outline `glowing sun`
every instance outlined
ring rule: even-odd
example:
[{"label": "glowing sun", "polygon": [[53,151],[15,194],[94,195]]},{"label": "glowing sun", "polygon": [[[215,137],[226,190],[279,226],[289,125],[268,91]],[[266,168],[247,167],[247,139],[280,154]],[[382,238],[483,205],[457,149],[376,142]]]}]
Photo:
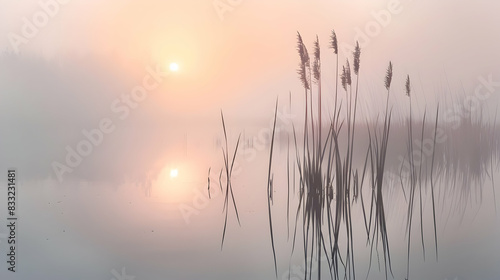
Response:
[{"label": "glowing sun", "polygon": [[177,72],[179,69],[179,65],[176,63],[170,63],[169,67],[170,71],[175,72]]},{"label": "glowing sun", "polygon": [[171,169],[170,172],[170,177],[173,178],[177,177],[178,175],[178,169]]}]

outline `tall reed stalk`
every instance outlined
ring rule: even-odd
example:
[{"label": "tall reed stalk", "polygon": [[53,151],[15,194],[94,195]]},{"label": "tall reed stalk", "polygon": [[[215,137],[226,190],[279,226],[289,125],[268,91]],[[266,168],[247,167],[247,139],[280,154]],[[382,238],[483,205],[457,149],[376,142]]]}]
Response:
[{"label": "tall reed stalk", "polygon": [[[226,175],[226,185],[224,202],[223,211],[225,214],[223,233],[222,237],[221,246],[221,250],[223,248],[228,219],[229,195],[231,195],[231,198],[234,208],[238,223],[241,226],[240,220],[234,195],[231,180],[232,173],[236,156],[238,150],[241,134],[239,135],[233,155],[231,162],[229,162],[229,155],[227,134],[225,125],[224,118],[222,111],[221,112],[221,116],[224,135],[225,145],[226,148],[222,147],[222,152],[223,156],[224,166],[223,170],[225,171]],[[220,181],[220,185],[222,189],[222,185]],[[222,176],[222,169],[221,174]]]}]

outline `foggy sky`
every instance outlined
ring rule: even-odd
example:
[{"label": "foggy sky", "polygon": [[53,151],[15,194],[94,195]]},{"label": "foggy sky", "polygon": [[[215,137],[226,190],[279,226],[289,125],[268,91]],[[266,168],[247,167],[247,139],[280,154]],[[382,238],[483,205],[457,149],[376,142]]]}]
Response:
[{"label": "foggy sky", "polygon": [[[412,78],[414,101],[419,113],[426,109],[434,111],[438,101],[444,107],[463,103],[464,97],[474,94],[474,90],[480,83],[479,77],[500,80],[500,62],[498,33],[500,21],[496,14],[500,4],[490,1],[461,2],[451,1],[262,1],[245,1],[219,14],[211,1],[94,1],[73,0],[58,5],[58,9],[44,27],[39,28],[34,37],[19,45],[17,54],[11,43],[13,34],[21,36],[27,19],[32,23],[43,8],[37,1],[1,1],[0,49],[5,50],[0,60],[0,113],[2,166],[17,165],[29,168],[32,177],[43,178],[52,173],[51,163],[65,161],[67,145],[74,148],[83,139],[82,130],[96,129],[103,118],[112,118],[116,129],[81,167],[78,177],[118,181],[127,173],[144,173],[157,163],[166,146],[181,143],[185,134],[207,124],[218,127],[220,109],[224,111],[228,120],[240,121],[240,126],[260,120],[266,123],[271,118],[275,99],[279,96],[283,105],[292,93],[294,113],[302,110],[303,92],[296,71],[299,59],[296,53],[296,32],[300,31],[312,55],[314,37],[319,36],[322,52],[324,102],[331,104],[334,88],[333,80],[335,57],[328,45],[331,30],[335,28],[340,44],[339,60],[341,64],[352,54],[343,52],[359,40],[362,48],[360,79],[360,119],[372,119],[382,107],[384,98],[383,78],[389,60],[394,64],[394,82],[391,103],[396,114],[404,115],[409,102],[403,93],[403,82],[408,73]],[[124,120],[117,119],[111,108],[113,101],[130,91],[144,79],[148,67],[166,67],[169,62],[178,62],[181,70],[168,78]],[[480,100],[486,114],[492,114],[498,101],[493,91],[487,100]],[[128,160],[115,161],[125,155]]]}]

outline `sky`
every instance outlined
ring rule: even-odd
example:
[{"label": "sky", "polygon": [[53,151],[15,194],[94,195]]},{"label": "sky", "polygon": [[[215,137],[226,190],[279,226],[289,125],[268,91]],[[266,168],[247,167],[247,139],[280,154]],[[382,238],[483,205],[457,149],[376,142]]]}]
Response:
[{"label": "sky", "polygon": [[[311,55],[317,37],[321,47],[324,103],[332,105],[333,100],[336,57],[329,45],[333,29],[339,41],[339,64],[352,59],[352,49],[357,40],[361,48],[359,122],[373,121],[385,105],[384,79],[389,61],[395,66],[391,99],[397,121],[407,116],[409,102],[403,90],[407,74],[412,78],[413,116],[435,111],[438,104],[445,112],[469,105],[491,119],[496,113],[500,83],[500,16],[500,2],[485,0],[472,1],[386,0],[276,0],[272,1],[218,0],[24,0],[20,1],[0,0],[0,170],[17,167],[26,186],[25,198],[32,204],[23,210],[33,231],[40,230],[40,235],[23,233],[30,247],[50,248],[39,240],[60,237],[63,224],[76,233],[62,240],[46,267],[63,258],[63,246],[71,246],[85,265],[98,268],[98,276],[83,268],[80,273],[94,279],[151,251],[151,271],[162,272],[162,257],[172,258],[168,248],[178,255],[170,265],[173,277],[183,276],[176,266],[189,270],[189,262],[198,247],[204,249],[199,258],[209,256],[218,245],[206,244],[192,230],[186,230],[175,203],[191,203],[195,187],[205,186],[207,169],[220,167],[221,110],[233,144],[240,130],[249,134],[267,132],[277,97],[280,114],[298,122],[303,111],[304,93],[298,76],[297,31],[301,35]],[[208,230],[205,237],[219,241],[220,225],[205,225],[218,219],[219,209],[210,204],[207,216],[197,217],[194,227],[197,232]],[[174,184],[169,173],[178,168],[181,187],[156,189],[152,199],[141,197],[143,191],[132,188],[153,182],[154,186]],[[157,237],[127,247],[128,242],[154,227],[169,237],[165,247],[156,248]],[[85,140],[97,142],[75,167],[68,166],[70,155]],[[264,272],[274,273],[263,260],[268,257],[267,246],[258,243],[263,252],[248,252]],[[235,266],[245,264],[237,249],[246,248],[228,245],[229,255],[218,255]],[[245,234],[252,233],[267,241],[267,232],[258,231],[264,225],[247,211],[254,230]],[[150,87],[140,100],[129,99],[145,83]],[[250,180],[244,193],[251,193],[252,182],[265,182],[245,172],[243,178]],[[258,148],[256,166],[263,167],[266,163],[264,148]],[[47,203],[56,203],[62,199],[68,219]],[[196,264],[205,269],[224,266],[222,262],[205,264],[197,258]],[[197,240],[187,253],[177,241],[190,242],[190,238]],[[101,229],[114,233],[130,230],[121,238],[103,233]],[[70,269],[52,279],[69,279]],[[227,271],[227,279],[233,279],[238,271]],[[169,71],[171,62],[180,66],[178,71]],[[33,279],[29,269],[20,279]],[[490,224],[492,232],[499,231],[498,224]],[[97,199],[93,189],[104,190]],[[235,237],[227,242],[234,245],[240,240]],[[135,274],[148,269],[136,266]],[[247,267],[248,279],[252,278],[252,269]],[[193,280],[200,271],[190,271]],[[62,164],[69,170],[57,172]],[[34,265],[36,258],[25,258]],[[493,251],[486,254],[499,258]],[[44,218],[54,222],[43,224]],[[123,257],[125,251],[135,253]]]},{"label": "sky", "polygon": [[[404,80],[408,74],[412,79],[415,112],[434,111],[438,101],[442,107],[466,104],[466,96],[474,96],[474,89],[482,84],[481,79],[495,82],[500,75],[498,68],[500,43],[496,36],[500,22],[495,13],[495,4],[490,1],[461,2],[451,1],[271,1],[235,1],[231,7],[216,1],[89,1],[75,0],[65,1],[1,1],[0,50],[4,50],[1,60],[0,107],[0,125],[10,133],[3,140],[2,151],[11,160],[30,158],[34,153],[33,174],[44,177],[50,168],[46,163],[64,158],[66,145],[76,145],[83,129],[97,128],[101,119],[117,115],[112,108],[113,102],[129,94],[149,74],[148,69],[165,69],[174,61],[181,69],[170,75],[135,109],[119,126],[120,136],[113,134],[109,139],[136,139],[142,144],[132,148],[128,144],[114,145],[104,159],[123,153],[126,149],[146,166],[151,166],[156,156],[154,150],[163,149],[162,142],[174,138],[179,142],[191,127],[210,125],[218,126],[220,109],[224,111],[227,121],[242,124],[270,123],[276,97],[284,107],[292,96],[292,111],[297,114],[302,111],[303,91],[296,72],[299,60],[296,50],[297,31],[301,34],[312,55],[313,41],[318,36],[322,50],[324,103],[332,104],[334,88],[335,56],[329,46],[331,32],[335,29],[339,42],[339,64],[352,56],[349,50],[358,40],[362,49],[360,79],[359,120],[373,120],[385,103],[383,81],[389,60],[394,64],[394,80],[391,100],[396,116],[403,116],[408,110],[408,101],[404,94]],[[496,108],[497,96],[489,93],[488,100],[474,100],[477,108],[486,106],[485,114],[492,115]],[[14,143],[23,143],[16,149],[6,148]],[[134,167],[118,167],[118,174]],[[144,132],[141,137],[135,135],[136,128]],[[43,17],[45,9],[53,16]],[[166,133],[176,127],[175,133]]]},{"label": "sky", "polygon": [[[373,101],[378,101],[374,93],[382,90],[382,82],[389,60],[394,63],[396,81],[403,81],[408,73],[414,79],[416,91],[422,84],[419,95],[430,101],[448,86],[451,92],[461,91],[462,83],[466,90],[471,90],[478,83],[477,77],[498,74],[497,66],[500,61],[497,51],[500,43],[495,36],[499,26],[492,1],[461,2],[451,1],[317,1],[310,2],[300,1],[242,1],[229,9],[215,8],[216,1],[86,1],[72,0],[65,4],[59,4],[59,10],[26,44],[21,43],[18,48],[20,57],[42,57],[53,62],[63,63],[90,56],[92,61],[108,64],[119,63],[126,75],[141,75],[145,65],[168,63],[173,60],[181,65],[181,71],[158,98],[170,112],[192,116],[197,114],[208,116],[221,107],[240,117],[256,117],[247,104],[268,104],[270,109],[276,96],[286,97],[290,91],[300,100],[301,94],[300,84],[296,74],[298,59],[295,48],[297,30],[301,33],[311,53],[314,39],[318,34],[323,51],[324,75],[334,75],[334,56],[328,47],[330,32],[334,29],[338,36],[340,46],[354,46],[356,40],[360,41],[362,49],[362,72],[361,83],[365,110],[374,111]],[[23,18],[32,19],[42,7],[37,1],[3,1],[1,33],[0,48],[9,51],[13,49],[8,34],[22,34]],[[333,89],[333,81],[324,78],[324,87]],[[341,63],[352,54],[341,50]],[[393,5],[389,19],[380,21]],[[404,103],[404,98],[395,98]]]}]

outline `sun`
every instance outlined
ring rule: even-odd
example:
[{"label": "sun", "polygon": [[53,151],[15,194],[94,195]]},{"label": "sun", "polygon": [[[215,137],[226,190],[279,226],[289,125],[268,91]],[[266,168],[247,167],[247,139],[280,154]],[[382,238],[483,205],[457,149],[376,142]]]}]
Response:
[{"label": "sun", "polygon": [[173,178],[177,177],[178,175],[178,169],[171,169],[170,172],[170,177]]},{"label": "sun", "polygon": [[176,63],[170,63],[169,67],[170,71],[175,72],[177,72],[179,69],[179,65]]}]

